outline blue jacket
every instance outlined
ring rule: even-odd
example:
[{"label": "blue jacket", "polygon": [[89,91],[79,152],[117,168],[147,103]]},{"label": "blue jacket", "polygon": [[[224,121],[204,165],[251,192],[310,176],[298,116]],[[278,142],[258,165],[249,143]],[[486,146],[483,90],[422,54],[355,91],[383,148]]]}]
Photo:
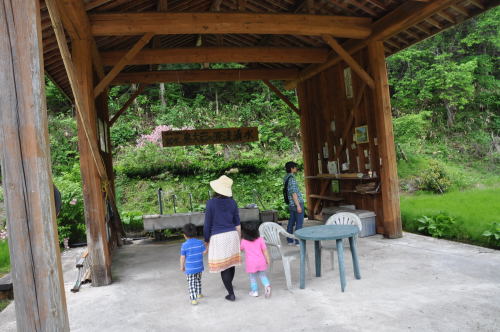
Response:
[{"label": "blue jacket", "polygon": [[236,226],[240,225],[240,221],[238,209],[236,202],[231,198],[213,198],[208,200],[206,205],[204,227],[204,238],[206,242],[210,242],[210,237],[217,234],[236,230]]}]

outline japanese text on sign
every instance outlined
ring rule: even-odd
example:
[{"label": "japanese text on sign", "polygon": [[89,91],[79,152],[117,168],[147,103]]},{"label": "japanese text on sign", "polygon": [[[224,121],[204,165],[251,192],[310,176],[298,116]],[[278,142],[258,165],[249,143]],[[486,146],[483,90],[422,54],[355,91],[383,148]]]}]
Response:
[{"label": "japanese text on sign", "polygon": [[258,141],[258,131],[257,127],[244,127],[242,128],[230,128],[208,129],[188,130],[166,131],[162,131],[162,141],[163,147],[196,145],[219,144],[231,144],[255,141]]}]

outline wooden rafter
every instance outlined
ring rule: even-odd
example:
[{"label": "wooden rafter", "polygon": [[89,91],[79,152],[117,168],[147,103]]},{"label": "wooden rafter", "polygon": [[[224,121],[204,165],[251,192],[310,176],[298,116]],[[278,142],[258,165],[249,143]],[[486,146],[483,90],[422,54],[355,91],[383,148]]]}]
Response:
[{"label": "wooden rafter", "polygon": [[94,89],[94,96],[97,97],[113,80],[120,72],[134,57],[151,39],[154,35],[154,33],[147,33],[142,36],[140,40],[119,60],[113,68],[97,85]]},{"label": "wooden rafter", "polygon": [[139,87],[130,97],[116,114],[113,116],[109,122],[109,126],[111,127],[117,120],[128,108],[141,93],[143,92],[147,85],[143,84],[139,86]]},{"label": "wooden rafter", "polygon": [[[196,47],[192,48],[145,49],[142,49],[127,65],[171,64],[176,63],[205,63],[203,62],[216,63],[222,62],[228,63],[235,62],[246,63],[250,62],[277,63],[322,63],[327,60],[328,50],[319,48],[290,48],[268,47]],[[125,55],[126,51],[110,51],[101,54],[104,65],[109,66],[117,64],[120,59]]]},{"label": "wooden rafter", "polygon": [[365,12],[372,16],[377,16],[377,13],[362,3],[358,1],[354,0],[344,0],[348,3],[349,3],[360,10]]},{"label": "wooden rafter", "polygon": [[370,88],[374,89],[374,82],[370,75],[366,72],[350,54],[332,37],[327,35],[323,35],[322,38],[347,64],[351,67],[353,71],[357,73],[360,77]]},{"label": "wooden rafter", "polygon": [[274,34],[313,35],[329,34],[338,37],[366,39],[370,34],[370,19],[366,18],[338,16],[312,15],[229,13],[115,13],[113,14],[96,14],[90,15],[92,33],[97,36],[114,35],[136,35],[151,32],[158,34]]},{"label": "wooden rafter", "polygon": [[268,80],[263,80],[263,83],[267,86],[268,86],[270,90],[271,90],[284,102],[298,115],[300,116],[300,111],[284,94],[274,85]]},{"label": "wooden rafter", "polygon": [[210,11],[220,11],[220,6],[223,0],[213,0],[213,1],[210,7]]},{"label": "wooden rafter", "polygon": [[213,82],[236,81],[280,80],[291,80],[297,77],[298,70],[294,69],[228,69],[210,70],[176,70],[166,71],[144,72],[122,73],[118,75],[112,83],[117,85],[121,84],[144,83],[148,84],[174,82]]},{"label": "wooden rafter", "polygon": [[482,10],[485,10],[485,6],[478,0],[469,0],[470,4],[471,3],[478,8]]},{"label": "wooden rafter", "polygon": [[[457,0],[440,0],[442,1],[424,2],[418,2],[408,1],[403,4],[377,21],[372,26],[372,33],[367,39],[361,40],[349,40],[341,46],[350,54],[356,53],[366,46],[372,41],[382,41],[421,22],[438,11],[448,7]],[[320,65],[313,65],[306,68],[299,73],[299,78],[285,84],[285,89],[291,89],[296,87],[298,83],[309,78],[334,65],[341,61],[340,57],[333,53],[325,63]]]}]

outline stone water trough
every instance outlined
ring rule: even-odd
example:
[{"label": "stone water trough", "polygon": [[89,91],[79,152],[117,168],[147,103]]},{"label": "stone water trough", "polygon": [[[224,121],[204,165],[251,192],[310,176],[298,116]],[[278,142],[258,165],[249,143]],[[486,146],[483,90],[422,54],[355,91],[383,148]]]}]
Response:
[{"label": "stone water trough", "polygon": [[[203,226],[204,222],[205,214],[204,212],[191,212],[189,213],[183,213],[146,215],[143,216],[144,230],[152,232],[167,229],[182,228],[185,224],[192,223],[197,226]],[[260,212],[258,208],[239,208],[240,222],[257,222],[261,221]]]}]

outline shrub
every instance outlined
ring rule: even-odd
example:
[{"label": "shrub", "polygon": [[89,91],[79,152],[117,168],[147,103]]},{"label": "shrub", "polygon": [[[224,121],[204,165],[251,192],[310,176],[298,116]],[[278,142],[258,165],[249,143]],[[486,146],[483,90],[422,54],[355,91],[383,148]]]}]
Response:
[{"label": "shrub", "polygon": [[62,205],[60,213],[57,218],[59,238],[60,243],[63,243],[64,238],[69,238],[71,243],[85,242],[86,237],[85,228],[83,196],[82,192],[80,172],[78,164],[74,164],[72,169],[64,173],[59,177],[54,177],[54,182],[61,193],[62,201]]},{"label": "shrub", "polygon": [[138,211],[125,211],[120,214],[123,225],[125,232],[139,232],[144,230],[142,212]]},{"label": "shrub", "polygon": [[445,193],[449,188],[452,184],[443,166],[436,161],[430,159],[429,163],[428,168],[423,171],[420,176],[419,183],[419,189],[423,190],[430,191],[437,193]]},{"label": "shrub", "polygon": [[457,230],[456,219],[453,217],[445,213],[441,213],[430,217],[426,216],[416,219],[420,225],[418,228],[418,231],[430,236],[440,238],[454,238],[458,234]]},{"label": "shrub", "polygon": [[500,222],[491,222],[490,225],[489,229],[488,229],[482,233],[482,236],[486,237],[488,239],[488,243],[493,246],[496,247],[500,247]]},{"label": "shrub", "polygon": [[432,113],[429,111],[423,111],[417,114],[412,114],[404,115],[400,117],[393,120],[394,134],[396,142],[401,143],[414,143],[419,141],[425,139],[429,129],[430,123],[429,119]]}]

